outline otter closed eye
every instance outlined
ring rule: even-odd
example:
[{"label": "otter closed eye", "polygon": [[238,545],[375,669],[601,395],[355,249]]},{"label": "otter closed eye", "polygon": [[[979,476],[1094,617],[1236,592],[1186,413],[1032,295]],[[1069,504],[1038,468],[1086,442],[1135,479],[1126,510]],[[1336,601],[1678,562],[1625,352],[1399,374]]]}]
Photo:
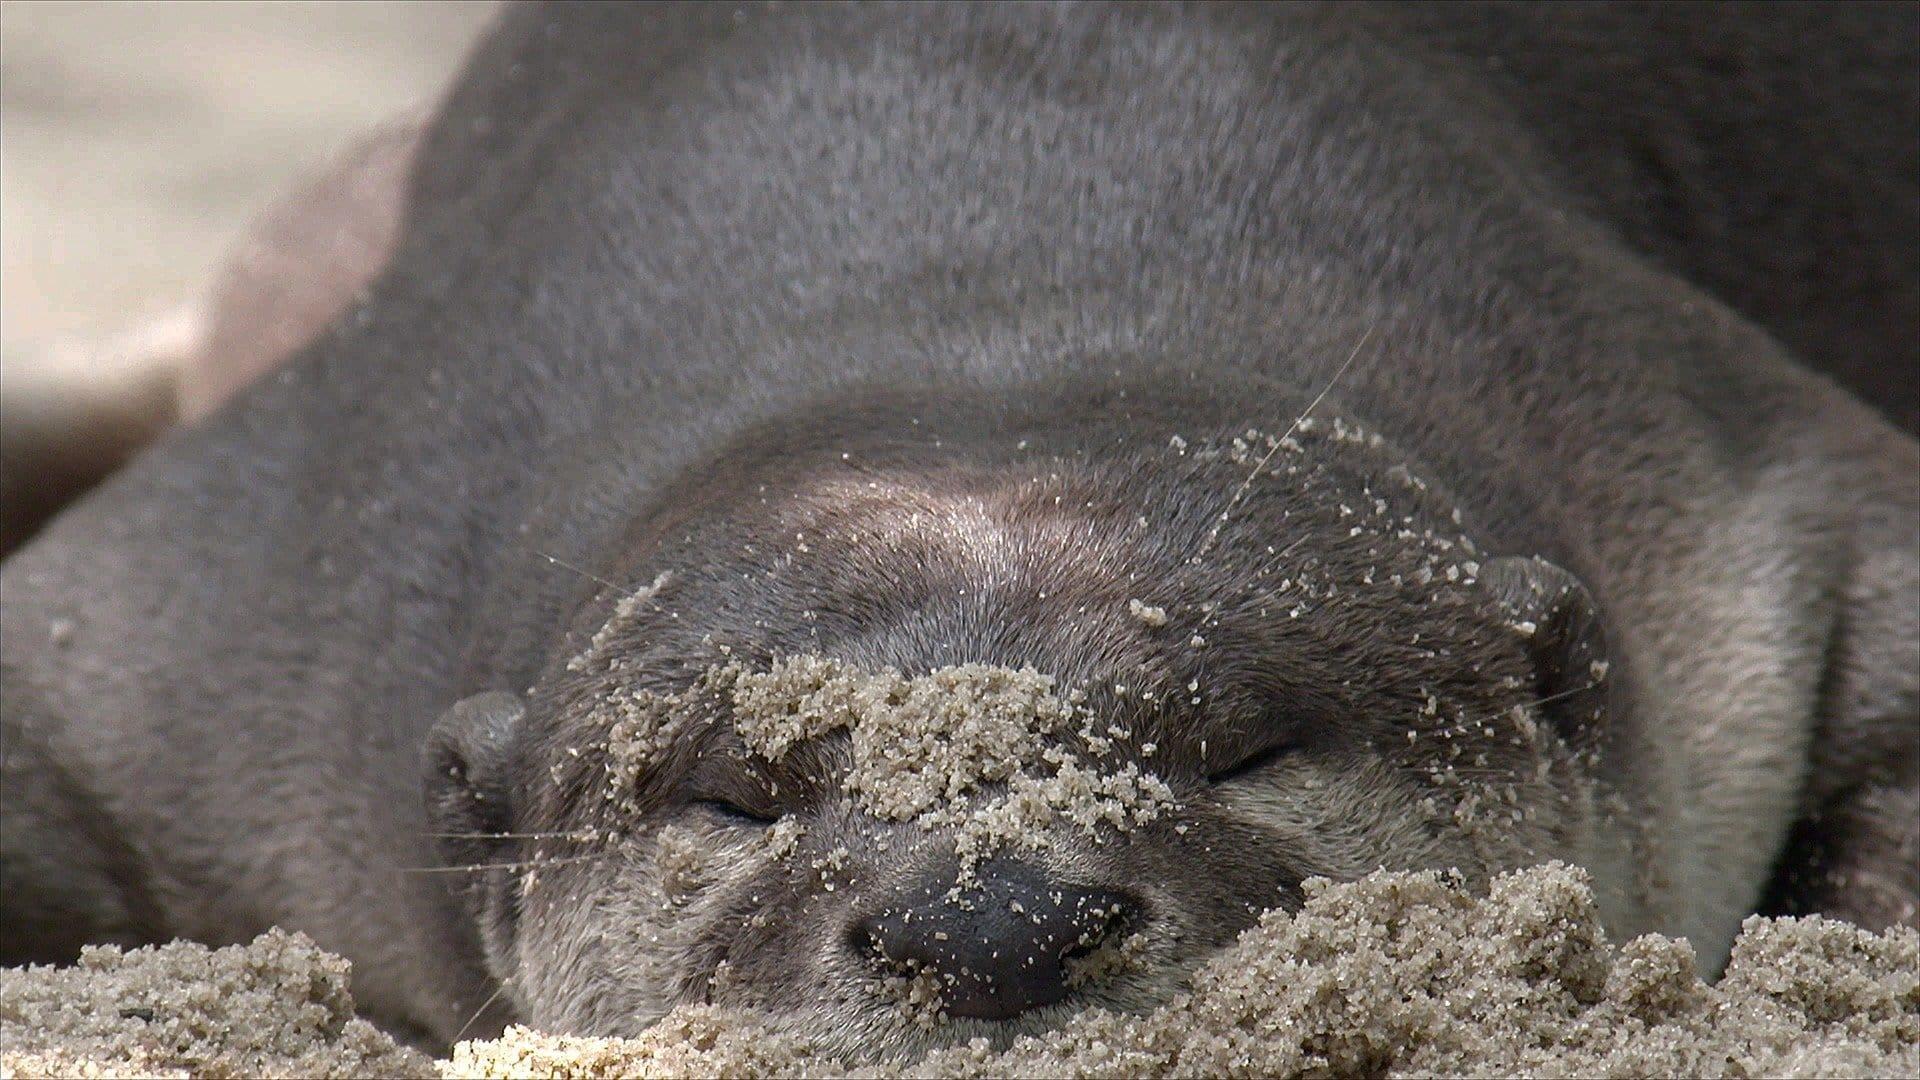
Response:
[{"label": "otter closed eye", "polygon": [[1271,745],[1257,750],[1233,764],[1208,774],[1207,781],[1211,784],[1218,785],[1256,778],[1267,769],[1296,754],[1301,748],[1298,743],[1288,741]]},{"label": "otter closed eye", "polygon": [[723,799],[703,798],[694,800],[689,804],[727,824],[759,828],[771,825],[784,816],[782,812],[751,809]]}]

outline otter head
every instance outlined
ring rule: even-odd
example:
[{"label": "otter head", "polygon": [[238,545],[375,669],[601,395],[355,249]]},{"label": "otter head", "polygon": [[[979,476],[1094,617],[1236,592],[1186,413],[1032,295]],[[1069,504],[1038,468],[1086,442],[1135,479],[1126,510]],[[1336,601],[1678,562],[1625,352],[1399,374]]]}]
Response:
[{"label": "otter head", "polygon": [[1602,718],[1604,661],[1590,599],[1574,578],[1541,559],[1488,553],[1463,531],[1456,510],[1379,439],[1341,421],[1306,422],[1283,438],[1124,430],[1107,439],[1049,428],[1045,419],[991,437],[922,431],[883,445],[826,439],[759,454],[704,490],[682,492],[580,613],[526,700],[487,694],[451,709],[432,740],[430,802],[450,860],[471,867],[466,894],[495,969],[526,1020],[551,1031],[634,1035],[678,1004],[707,1002],[753,1010],[828,1050],[892,1057],[975,1036],[1001,1043],[1087,1007],[1145,1009],[1177,991],[1189,970],[1271,908],[1297,905],[1308,877],[1354,878],[1378,868],[1455,868],[1470,878],[1553,857],[1589,862],[1598,805],[1588,764]]}]

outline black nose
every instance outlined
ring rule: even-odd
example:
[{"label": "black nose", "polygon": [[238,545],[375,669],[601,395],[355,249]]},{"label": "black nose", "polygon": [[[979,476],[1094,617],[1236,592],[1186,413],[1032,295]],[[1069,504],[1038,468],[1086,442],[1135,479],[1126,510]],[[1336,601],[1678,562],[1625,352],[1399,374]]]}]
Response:
[{"label": "black nose", "polygon": [[1070,990],[1070,960],[1090,953],[1124,933],[1137,920],[1138,904],[1123,893],[1052,883],[1038,871],[1022,863],[996,859],[979,867],[977,888],[954,889],[952,875],[931,878],[855,926],[854,943],[889,970],[930,973],[935,979],[949,1015],[999,1020],[1061,1000]]}]

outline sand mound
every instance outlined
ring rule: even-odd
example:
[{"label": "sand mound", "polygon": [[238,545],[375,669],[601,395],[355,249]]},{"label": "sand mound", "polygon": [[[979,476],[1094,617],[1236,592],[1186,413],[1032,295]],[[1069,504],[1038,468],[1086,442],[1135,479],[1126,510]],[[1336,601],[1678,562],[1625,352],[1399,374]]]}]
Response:
[{"label": "sand mound", "polygon": [[88,948],[74,967],[0,970],[0,1072],[10,1076],[199,1077],[433,1077],[432,1063],[354,1015],[346,961],[321,951],[305,936],[272,929],[249,944],[216,950],[186,942],[125,952],[112,946]]},{"label": "sand mound", "polygon": [[[996,1053],[980,1043],[947,1050],[903,1071],[840,1061],[811,1052],[805,1038],[710,1008],[681,1008],[639,1040],[568,1039],[516,1029],[499,1041],[462,1043],[438,1068],[442,1076],[813,1076],[906,1074],[921,1076],[1313,1076],[1317,1075],[1614,1076],[1883,1076],[1920,1074],[1920,933],[1906,928],[1879,935],[1821,918],[1749,920],[1719,984],[1701,982],[1686,944],[1651,935],[1616,947],[1605,940],[1582,874],[1557,865],[1507,875],[1481,900],[1434,874],[1380,873],[1351,885],[1318,885],[1299,915],[1273,914],[1195,975],[1193,990],[1144,1017],[1088,1012],[1064,1028]],[[213,950],[185,944],[138,950],[94,949],[72,969],[31,968],[0,973],[0,1070],[12,1075],[194,1075],[431,1076],[434,1066],[351,1016],[345,964],[298,935],[272,931],[247,946]]]}]

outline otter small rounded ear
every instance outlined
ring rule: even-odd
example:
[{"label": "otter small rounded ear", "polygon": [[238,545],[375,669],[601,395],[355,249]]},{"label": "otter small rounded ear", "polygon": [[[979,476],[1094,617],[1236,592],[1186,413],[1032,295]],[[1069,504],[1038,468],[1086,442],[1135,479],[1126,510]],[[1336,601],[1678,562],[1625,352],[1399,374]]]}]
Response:
[{"label": "otter small rounded ear", "polygon": [[486,692],[461,700],[443,713],[433,726],[425,751],[427,810],[442,853],[454,865],[470,865],[485,861],[486,853],[497,845],[489,839],[512,830],[513,812],[509,774],[515,734],[526,709],[518,697],[504,692]]},{"label": "otter small rounded ear", "polygon": [[1527,639],[1528,652],[1534,666],[1538,711],[1551,720],[1569,742],[1585,748],[1597,737],[1604,713],[1605,683],[1608,665],[1604,636],[1598,609],[1585,587],[1571,573],[1539,557],[1500,557],[1482,567],[1480,581],[1491,593],[1510,623]]}]

